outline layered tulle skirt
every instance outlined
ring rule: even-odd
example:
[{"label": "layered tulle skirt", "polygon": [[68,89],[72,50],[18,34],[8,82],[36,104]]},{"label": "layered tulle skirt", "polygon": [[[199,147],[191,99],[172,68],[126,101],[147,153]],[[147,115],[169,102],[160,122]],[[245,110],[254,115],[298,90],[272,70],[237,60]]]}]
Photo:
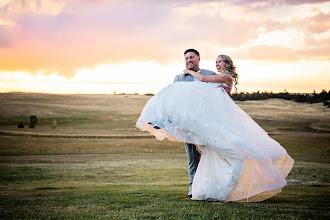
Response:
[{"label": "layered tulle skirt", "polygon": [[278,193],[286,184],[286,177],[292,168],[294,161],[280,144],[268,136],[266,132],[247,114],[236,105],[223,89],[217,86],[220,84],[196,82],[177,82],[166,87],[150,99],[145,106],[136,124],[139,129],[150,132],[159,140],[166,138],[172,141],[178,141],[195,144],[202,153],[201,159],[193,181],[192,192],[193,199],[204,200],[239,201],[260,201],[268,198]]}]

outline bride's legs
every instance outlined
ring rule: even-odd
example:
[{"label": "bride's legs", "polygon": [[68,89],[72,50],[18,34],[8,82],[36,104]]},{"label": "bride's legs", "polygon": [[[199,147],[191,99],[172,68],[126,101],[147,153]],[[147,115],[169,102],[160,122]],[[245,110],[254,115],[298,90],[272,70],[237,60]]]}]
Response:
[{"label": "bride's legs", "polygon": [[187,143],[185,143],[186,153],[187,151],[188,162],[188,166],[189,184],[189,191],[188,195],[192,195],[192,185],[193,181],[198,165],[200,158],[200,154],[197,150],[195,145]]}]

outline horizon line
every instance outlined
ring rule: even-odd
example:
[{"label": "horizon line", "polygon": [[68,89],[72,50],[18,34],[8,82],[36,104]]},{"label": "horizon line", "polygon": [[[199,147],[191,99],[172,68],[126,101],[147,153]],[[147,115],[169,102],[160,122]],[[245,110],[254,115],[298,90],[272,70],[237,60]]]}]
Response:
[{"label": "horizon line", "polygon": [[[0,93],[1,94],[16,93],[35,94],[41,94],[60,95],[148,95],[152,94],[154,95],[158,93],[149,92],[143,93],[136,92],[134,93],[123,92],[107,93],[60,93],[40,92],[31,92],[17,91],[13,90],[15,91],[1,92]],[[319,92],[318,92],[315,90],[312,92],[289,92],[289,91],[285,89],[284,91],[276,92],[270,91],[264,90],[266,91],[261,91],[259,90],[250,92],[246,91],[232,92],[232,94],[249,93],[249,94],[256,93],[274,93],[272,94],[286,93],[286,92],[290,94],[313,94],[314,92],[318,94],[319,93],[322,93],[323,91],[330,92],[330,88],[329,90],[323,89]]]}]

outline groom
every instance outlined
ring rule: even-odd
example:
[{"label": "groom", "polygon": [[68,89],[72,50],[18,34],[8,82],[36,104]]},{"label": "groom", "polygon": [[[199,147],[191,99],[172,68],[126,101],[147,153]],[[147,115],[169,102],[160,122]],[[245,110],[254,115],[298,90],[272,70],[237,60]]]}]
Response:
[{"label": "groom", "polygon": [[[192,187],[193,179],[197,169],[199,162],[200,158],[200,154],[197,150],[195,144],[185,143],[185,146],[188,158],[188,164],[189,186],[189,190],[188,194],[186,198],[189,199],[192,197]],[[187,49],[184,53],[185,62],[186,66],[186,69],[194,71],[204,75],[214,75],[216,74],[212,71],[208,70],[199,68],[200,57],[198,51],[194,49]],[[199,81],[199,80],[188,74],[180,74],[175,77],[174,82],[184,81],[186,82]]]}]

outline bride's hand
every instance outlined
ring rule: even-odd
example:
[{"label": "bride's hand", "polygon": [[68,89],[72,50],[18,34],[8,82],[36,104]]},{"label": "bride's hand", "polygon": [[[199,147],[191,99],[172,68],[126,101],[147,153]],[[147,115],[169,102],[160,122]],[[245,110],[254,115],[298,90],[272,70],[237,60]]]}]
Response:
[{"label": "bride's hand", "polygon": [[191,70],[186,69],[182,71],[184,72],[182,73],[186,74],[190,74]]}]

